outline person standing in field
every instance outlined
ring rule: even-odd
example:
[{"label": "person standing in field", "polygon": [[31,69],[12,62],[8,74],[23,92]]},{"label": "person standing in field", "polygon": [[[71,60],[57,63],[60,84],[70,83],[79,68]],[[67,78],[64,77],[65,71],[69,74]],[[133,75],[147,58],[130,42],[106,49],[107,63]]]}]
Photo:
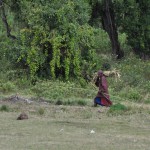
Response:
[{"label": "person standing in field", "polygon": [[108,86],[106,78],[106,76],[104,75],[102,70],[100,70],[99,69],[98,74],[95,84],[99,89],[99,90],[96,97],[94,99],[94,106],[96,107],[98,105],[104,106],[108,107],[112,105],[112,103],[109,96],[108,90]]}]

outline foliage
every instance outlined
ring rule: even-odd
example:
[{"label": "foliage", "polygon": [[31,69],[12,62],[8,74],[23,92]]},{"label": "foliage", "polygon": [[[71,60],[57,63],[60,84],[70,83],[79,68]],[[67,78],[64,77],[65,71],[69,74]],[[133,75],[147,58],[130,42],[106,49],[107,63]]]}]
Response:
[{"label": "foliage", "polygon": [[128,42],[132,47],[135,52],[135,53],[139,54],[141,58],[145,55],[148,56],[150,55],[150,47],[149,43],[150,39],[149,35],[150,33],[150,27],[149,29],[150,21],[149,19],[150,15],[150,11],[149,6],[150,8],[150,2],[145,0],[138,1],[134,0],[127,0],[125,1],[117,1],[115,2],[117,18],[117,23],[120,28],[120,31],[125,32],[128,36]]},{"label": "foliage", "polygon": [[0,91],[6,93],[11,92],[16,90],[16,88],[15,84],[9,81],[8,82],[4,82],[4,84],[1,80],[0,85]]},{"label": "foliage", "polygon": [[[39,0],[35,1],[7,0],[4,3],[6,11],[8,22],[12,28],[12,32],[17,36],[17,41],[12,41],[6,37],[6,31],[5,26],[1,24],[0,48],[1,52],[0,67],[4,70],[10,67],[21,68],[26,69],[27,74],[31,77],[32,80],[36,81],[38,76],[50,79],[59,78],[65,78],[67,81],[71,77],[80,79],[82,77],[88,80],[87,74],[90,75],[98,69],[99,69],[102,64],[110,59],[109,55],[111,52],[110,40],[107,34],[103,29],[102,16],[102,0],[62,0],[48,2],[48,0],[43,1]],[[149,20],[147,19],[149,16],[149,2],[131,0],[133,1],[113,0],[114,11],[116,16],[115,20],[119,31],[119,39],[121,47],[126,53],[134,49],[137,53],[149,55]],[[129,42],[131,47],[127,46]],[[107,56],[101,55],[102,53]],[[145,12],[143,15],[143,9]]]},{"label": "foliage", "polygon": [[39,116],[40,115],[44,115],[45,111],[44,108],[39,108],[38,111]]},{"label": "foliage", "polygon": [[7,105],[3,105],[0,107],[0,111],[2,111],[9,112],[10,110],[10,109]]},{"label": "foliage", "polygon": [[48,99],[48,101],[53,102],[57,105],[61,105],[65,103],[71,103],[73,100],[76,104],[79,103],[85,103],[83,102],[77,102],[80,101],[82,99],[86,101],[86,100],[91,98],[95,96],[94,95],[95,91],[91,89],[91,85],[90,88],[87,84],[86,88],[82,88],[80,85],[80,84],[73,82],[69,82],[55,81],[41,81],[43,82],[38,82],[36,85],[31,88],[32,92],[38,97],[36,98],[41,98]]},{"label": "foliage", "polygon": [[150,72],[150,65],[149,61],[143,61],[140,59],[133,56],[133,54],[130,55],[128,59],[125,59],[123,60],[119,63],[114,64],[113,67],[117,68],[120,72],[121,74],[120,81],[119,79],[116,83],[113,78],[109,78],[110,88],[110,89],[113,94],[118,96],[125,100],[136,102],[145,102],[149,99],[148,92],[149,94],[150,83],[149,85],[150,78],[149,80]]},{"label": "foliage", "polygon": [[125,32],[121,33],[123,32],[119,32],[118,36],[121,48],[124,52],[126,58],[128,58],[129,55],[132,50],[132,48],[128,43],[128,36]]},{"label": "foliage", "polygon": [[13,41],[7,38],[6,37],[3,33],[0,37],[0,68],[2,72],[5,72],[16,67],[16,63],[18,55],[18,54],[17,50],[15,46],[17,45],[13,44]]},{"label": "foliage", "polygon": [[78,100],[77,103],[78,105],[83,106],[87,105],[87,102],[84,100]]},{"label": "foliage", "polygon": [[[4,3],[8,22],[12,30],[11,31],[17,38],[17,40],[12,40],[6,37],[6,28],[2,20],[0,20],[0,88],[0,92],[4,94],[9,94],[18,91],[24,94],[33,96],[39,99],[43,98],[58,105],[62,104],[67,105],[85,105],[91,103],[98,89],[94,89],[88,82],[90,82],[93,74],[100,69],[116,69],[120,71],[122,77],[116,82],[113,77],[108,78],[110,95],[113,102],[124,101],[124,100],[141,103],[149,103],[150,79],[150,65],[149,61],[144,61],[136,57],[130,52],[133,51],[141,55],[148,56],[150,51],[149,46],[150,41],[149,32],[149,17],[150,13],[148,8],[150,4],[149,1],[141,0],[142,1],[128,0],[113,0],[114,11],[116,16],[115,21],[118,30],[119,40],[121,47],[125,53],[125,58],[119,61],[115,61],[111,55],[111,44],[107,33],[103,29],[102,16],[102,0],[55,0],[51,1],[47,0],[38,0],[34,1],[24,0],[6,0]],[[98,13],[97,16],[93,17],[93,13]],[[98,12],[93,12],[96,6]]]},{"label": "foliage", "polygon": [[109,114],[113,114],[114,116],[114,114],[118,115],[123,113],[127,111],[128,109],[125,105],[118,103],[113,105],[112,105],[109,110],[108,113]]},{"label": "foliage", "polygon": [[[27,14],[24,12],[26,15],[26,21],[30,27],[22,28],[20,34],[21,55],[18,61],[26,60],[25,61],[28,66],[30,70],[31,78],[35,76],[38,72],[41,75],[45,73],[48,78],[54,78],[59,76],[63,76],[67,81],[70,76],[74,77],[81,76],[81,61],[84,60],[89,61],[89,57],[94,57],[91,55],[94,51],[95,36],[97,30],[91,27],[87,24],[89,19],[89,8],[88,4],[83,1],[64,1],[64,3],[61,1],[52,1],[54,2],[45,1],[45,3],[37,2],[26,2],[26,7],[24,11],[28,10],[30,12]],[[84,55],[86,52],[86,56]]]}]

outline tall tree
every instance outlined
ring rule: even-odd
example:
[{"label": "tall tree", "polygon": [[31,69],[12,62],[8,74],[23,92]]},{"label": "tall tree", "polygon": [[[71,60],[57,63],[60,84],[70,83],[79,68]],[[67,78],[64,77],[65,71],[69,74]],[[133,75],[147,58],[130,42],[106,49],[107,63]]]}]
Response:
[{"label": "tall tree", "polygon": [[91,0],[90,2],[92,6],[92,10],[91,23],[95,18],[99,19],[100,16],[101,18],[101,20],[98,20],[102,22],[103,29],[108,33],[111,42],[112,48],[112,54],[118,59],[122,58],[124,55],[123,51],[121,50],[120,45],[118,39],[118,35],[116,23],[115,16],[114,6],[112,0],[100,0],[102,1],[96,0]]},{"label": "tall tree", "polygon": [[111,43],[112,47],[112,51],[113,55],[116,55],[117,59],[119,59],[123,57],[124,55],[123,51],[121,51],[120,46],[118,39],[117,26],[116,28],[115,16],[114,9],[113,5],[112,0],[103,0],[102,3],[103,6],[102,11],[102,20],[103,28],[105,29],[109,36]]}]

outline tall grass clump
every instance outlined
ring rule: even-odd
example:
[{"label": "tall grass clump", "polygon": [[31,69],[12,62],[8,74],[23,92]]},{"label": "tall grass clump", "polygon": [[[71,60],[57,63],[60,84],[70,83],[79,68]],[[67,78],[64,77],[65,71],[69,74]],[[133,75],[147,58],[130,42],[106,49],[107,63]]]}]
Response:
[{"label": "tall grass clump", "polygon": [[123,114],[129,110],[130,109],[126,106],[120,103],[119,103],[112,105],[109,110],[108,113],[109,114],[115,115],[119,115]]},{"label": "tall grass clump", "polygon": [[44,115],[45,111],[45,109],[41,107],[38,109],[38,114],[40,115]]},{"label": "tall grass clump", "polygon": [[9,112],[10,110],[10,109],[7,105],[3,105],[0,107],[0,111],[2,111]]}]

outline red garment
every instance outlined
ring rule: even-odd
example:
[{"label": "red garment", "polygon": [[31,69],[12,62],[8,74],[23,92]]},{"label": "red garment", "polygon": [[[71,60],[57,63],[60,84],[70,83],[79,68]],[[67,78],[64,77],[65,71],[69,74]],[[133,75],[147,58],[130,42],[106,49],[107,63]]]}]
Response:
[{"label": "red garment", "polygon": [[105,98],[101,98],[101,102],[102,106],[104,106],[108,107],[112,105],[112,102],[109,100]]},{"label": "red garment", "polygon": [[108,91],[108,86],[107,82],[106,77],[101,70],[98,72],[98,76],[99,80],[98,78],[98,84],[97,84],[99,88],[99,90],[96,97],[100,97],[101,98],[101,102],[104,106],[108,106],[112,105],[112,101],[111,103]]}]

